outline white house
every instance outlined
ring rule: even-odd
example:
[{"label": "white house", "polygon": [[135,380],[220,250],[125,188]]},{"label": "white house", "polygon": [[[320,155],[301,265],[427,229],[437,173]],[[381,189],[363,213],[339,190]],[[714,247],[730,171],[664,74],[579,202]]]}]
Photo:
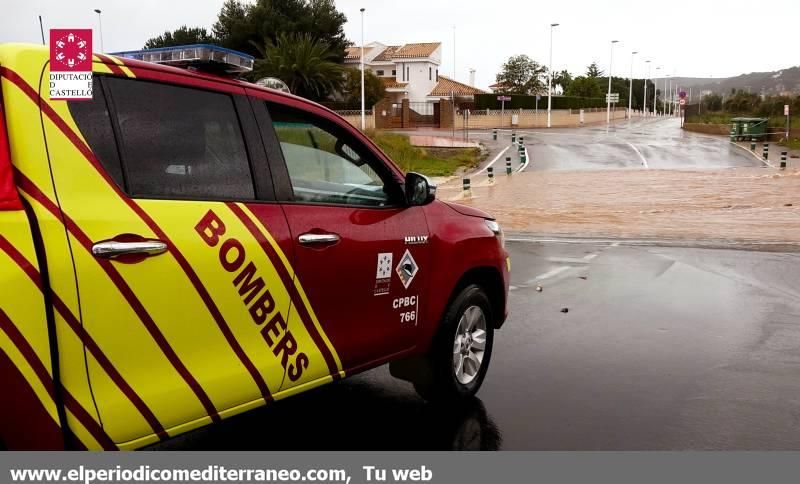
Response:
[{"label": "white house", "polygon": [[[395,103],[405,98],[412,102],[428,102],[439,81],[439,69],[441,62],[441,43],[413,43],[400,46],[388,46],[375,41],[364,46],[364,62],[365,66],[383,80],[388,95]],[[347,49],[344,64],[356,67],[360,65],[361,46],[352,46]]]}]

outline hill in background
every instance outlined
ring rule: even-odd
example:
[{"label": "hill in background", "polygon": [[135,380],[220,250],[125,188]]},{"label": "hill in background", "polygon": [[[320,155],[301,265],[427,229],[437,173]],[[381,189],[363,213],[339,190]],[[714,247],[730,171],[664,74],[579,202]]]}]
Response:
[{"label": "hill in background", "polygon": [[[748,91],[752,93],[770,95],[795,95],[800,94],[800,65],[782,70],[769,72],[755,72],[727,78],[697,78],[679,77],[671,78],[673,82],[677,82],[680,87],[687,90],[691,88],[694,94],[705,91],[709,91],[719,94],[729,94],[731,89]],[[660,90],[663,83],[663,78],[658,80]]]}]

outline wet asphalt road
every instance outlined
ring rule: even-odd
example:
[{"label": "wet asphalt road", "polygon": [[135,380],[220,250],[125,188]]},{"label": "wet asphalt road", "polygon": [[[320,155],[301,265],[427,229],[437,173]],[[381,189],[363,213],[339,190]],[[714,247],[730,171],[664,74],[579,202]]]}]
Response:
[{"label": "wet asphalt road", "polygon": [[159,447],[163,449],[276,450],[624,450],[673,449],[800,449],[800,254],[732,250],[619,245],[611,242],[524,241],[507,243],[512,259],[511,316],[498,334],[490,371],[478,398],[460,407],[438,408],[419,399],[409,384],[393,380],[385,366],[195,432]]}]

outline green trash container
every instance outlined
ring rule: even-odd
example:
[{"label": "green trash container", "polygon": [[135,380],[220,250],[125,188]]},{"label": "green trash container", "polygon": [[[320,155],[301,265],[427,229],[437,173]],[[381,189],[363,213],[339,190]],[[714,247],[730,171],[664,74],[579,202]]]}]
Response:
[{"label": "green trash container", "polygon": [[737,141],[754,139],[759,140],[764,139],[767,133],[768,118],[737,117],[731,120],[731,132],[730,136],[732,141]]}]

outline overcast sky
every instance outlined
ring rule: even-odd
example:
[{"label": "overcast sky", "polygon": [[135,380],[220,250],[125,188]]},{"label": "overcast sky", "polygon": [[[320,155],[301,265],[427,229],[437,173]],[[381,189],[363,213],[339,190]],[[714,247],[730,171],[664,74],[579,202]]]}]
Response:
[{"label": "overcast sky", "polygon": [[[637,78],[647,74],[644,60],[653,59],[653,76],[656,66],[662,66],[661,74],[698,77],[726,77],[754,71],[771,71],[800,64],[795,23],[800,16],[800,0],[773,0],[761,3],[743,0],[674,2],[647,2],[639,0],[567,0],[546,2],[499,0],[484,1],[406,0],[336,0],[337,7],[347,15],[346,33],[351,40],[360,43],[361,26],[359,8],[366,7],[365,39],[391,44],[439,41],[443,43],[442,74],[453,75],[453,24],[455,28],[456,79],[467,82],[469,68],[476,68],[477,85],[484,88],[493,82],[500,65],[511,55],[526,54],[543,63],[548,63],[550,23],[561,23],[554,33],[553,68],[582,74],[589,63],[596,60],[604,71],[608,71],[610,39],[620,40],[614,52],[614,74],[628,77],[631,66],[631,51],[639,51],[633,72]],[[96,8],[102,9],[104,47],[107,52],[140,48],[146,39],[183,24],[211,27],[224,0],[2,0],[0,23],[0,41],[41,42],[37,15],[43,15],[45,29],[62,27],[97,28]],[[737,40],[743,33],[749,37],[743,41]],[[99,41],[95,37],[95,50],[99,50]],[[769,32],[760,34],[763,26]]]}]

